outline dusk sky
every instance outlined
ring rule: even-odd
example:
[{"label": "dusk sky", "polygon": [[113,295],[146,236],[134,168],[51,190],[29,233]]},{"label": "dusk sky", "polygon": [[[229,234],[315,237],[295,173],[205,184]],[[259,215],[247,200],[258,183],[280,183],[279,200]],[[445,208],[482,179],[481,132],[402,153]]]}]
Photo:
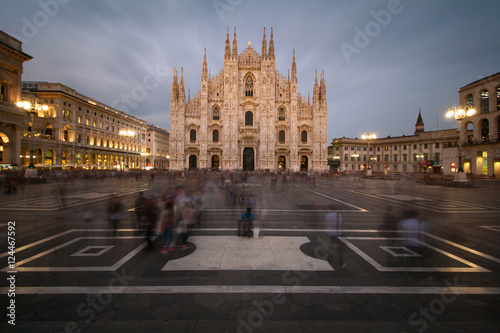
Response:
[{"label": "dusk sky", "polygon": [[[269,43],[270,28],[273,27],[277,69],[286,77],[291,67],[293,50],[295,48],[299,91],[302,95],[312,94],[315,70],[325,72],[328,108],[328,140],[339,137],[360,137],[363,132],[375,132],[379,137],[412,135],[420,107],[426,131],[458,127],[456,121],[443,117],[450,105],[458,106],[458,88],[500,71],[500,1],[496,0],[393,0],[359,1],[219,0],[195,1],[153,0],[143,1],[119,0],[0,0],[0,29],[22,41],[24,51],[34,58],[24,65],[23,80],[57,82],[68,86],[82,94],[169,130],[169,107],[173,70],[183,67],[185,84],[192,96],[199,90],[204,48],[207,48],[207,62],[213,76],[222,69],[227,25],[232,39],[233,29],[236,25],[239,54],[247,47],[249,41],[260,54],[264,26]],[[121,96],[133,94],[137,97],[127,104]]]}]

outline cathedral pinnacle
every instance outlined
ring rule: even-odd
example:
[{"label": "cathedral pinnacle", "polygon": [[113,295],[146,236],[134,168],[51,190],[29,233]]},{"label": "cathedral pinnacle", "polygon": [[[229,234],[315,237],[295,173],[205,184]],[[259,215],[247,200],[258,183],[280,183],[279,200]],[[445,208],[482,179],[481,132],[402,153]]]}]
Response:
[{"label": "cathedral pinnacle", "polygon": [[206,52],[206,48],[204,48],[204,58],[202,68],[202,77],[206,78],[207,76],[207,69]]},{"label": "cathedral pinnacle", "polygon": [[292,79],[296,79],[297,71],[295,59],[295,49],[293,49],[293,54],[292,71]]},{"label": "cathedral pinnacle", "polygon": [[315,81],[313,91],[313,102],[319,101],[319,91],[318,84],[317,71],[315,71]]},{"label": "cathedral pinnacle", "polygon": [[231,55],[230,41],[229,36],[229,28],[227,25],[227,31],[225,45],[225,52],[224,59],[230,59]]},{"label": "cathedral pinnacle", "polygon": [[233,48],[232,53],[233,59],[237,60],[238,58],[237,42],[236,33],[236,27],[234,27],[234,31],[233,44]]},{"label": "cathedral pinnacle", "polygon": [[274,54],[274,46],[273,33],[273,29],[271,26],[271,33],[269,45],[269,59],[274,59],[275,55]]},{"label": "cathedral pinnacle", "polygon": [[262,44],[262,59],[266,59],[267,57],[267,44],[265,32],[265,26],[264,29]]}]

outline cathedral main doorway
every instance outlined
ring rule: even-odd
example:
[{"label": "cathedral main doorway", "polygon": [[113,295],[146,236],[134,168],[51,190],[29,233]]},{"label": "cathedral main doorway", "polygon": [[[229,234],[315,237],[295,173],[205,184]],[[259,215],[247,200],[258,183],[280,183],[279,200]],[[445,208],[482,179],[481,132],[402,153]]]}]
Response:
[{"label": "cathedral main doorway", "polygon": [[247,148],[249,147],[243,149],[243,171],[254,171],[254,166],[255,168],[254,161],[255,154],[253,148]]},{"label": "cathedral main doorway", "polygon": [[278,159],[278,168],[279,170],[283,170],[286,169],[286,160],[285,156],[279,156]]},{"label": "cathedral main doorway", "polygon": [[196,155],[190,155],[189,158],[189,169],[196,169],[197,167],[197,159]]},{"label": "cathedral main doorway", "polygon": [[300,161],[300,171],[308,171],[308,160],[307,156],[301,156]]},{"label": "cathedral main doorway", "polygon": [[211,168],[215,169],[219,168],[219,156],[217,155],[213,155],[212,158],[211,164]]}]

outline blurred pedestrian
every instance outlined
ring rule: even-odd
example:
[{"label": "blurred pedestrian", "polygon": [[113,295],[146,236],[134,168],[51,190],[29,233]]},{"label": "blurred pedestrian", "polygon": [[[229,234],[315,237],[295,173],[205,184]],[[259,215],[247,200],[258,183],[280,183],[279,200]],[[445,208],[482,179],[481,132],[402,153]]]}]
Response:
[{"label": "blurred pedestrian", "polygon": [[251,207],[248,207],[245,213],[242,214],[241,219],[241,223],[244,225],[240,226],[243,228],[243,236],[253,237],[253,226],[254,214],[253,216]]},{"label": "blurred pedestrian", "polygon": [[144,192],[142,191],[138,193],[138,196],[135,201],[135,211],[136,215],[137,229],[140,230],[143,228],[144,218],[144,204],[145,204],[147,200],[144,196]]},{"label": "blurred pedestrian", "polygon": [[345,268],[347,265],[344,260],[344,255],[345,245],[338,237],[342,235],[342,221],[343,223],[342,215],[339,213],[334,211],[326,214],[325,221],[327,226],[328,232],[328,243],[329,249],[327,249],[328,253],[332,253],[330,259],[333,265],[333,256],[337,257],[338,264],[341,268]]},{"label": "blurred pedestrian", "polygon": [[147,242],[148,250],[153,250],[153,243],[151,238],[152,236],[153,230],[155,230],[155,226],[158,219],[158,215],[157,198],[150,198],[145,202],[144,207],[144,232],[145,238]]},{"label": "blurred pedestrian", "polygon": [[425,260],[426,256],[425,238],[426,226],[425,222],[419,218],[419,214],[417,210],[412,208],[404,212],[403,219],[399,223],[399,228],[404,239],[406,248],[411,252],[405,257],[404,265],[407,269],[407,276],[409,276],[408,271],[412,271],[416,272],[415,277],[422,277],[418,273]]},{"label": "blurred pedestrian", "polygon": [[115,237],[120,221],[122,217],[124,207],[121,201],[120,197],[115,194],[113,194],[108,197],[107,207],[108,221],[110,225],[111,229],[110,234],[111,237]]},{"label": "blurred pedestrian", "polygon": [[160,228],[163,239],[163,247],[161,251],[162,254],[167,254],[175,248],[171,247],[172,243],[173,233],[173,229],[175,222],[175,218],[174,205],[173,200],[167,199],[163,210],[160,216],[159,223],[162,223]]}]

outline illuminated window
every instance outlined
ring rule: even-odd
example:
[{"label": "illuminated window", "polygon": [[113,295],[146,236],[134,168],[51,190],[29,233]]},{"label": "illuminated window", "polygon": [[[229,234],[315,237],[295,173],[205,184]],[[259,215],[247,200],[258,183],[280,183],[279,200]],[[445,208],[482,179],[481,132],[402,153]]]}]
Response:
[{"label": "illuminated window", "polygon": [[481,93],[481,113],[488,113],[489,111],[489,93],[487,90],[483,90]]}]

